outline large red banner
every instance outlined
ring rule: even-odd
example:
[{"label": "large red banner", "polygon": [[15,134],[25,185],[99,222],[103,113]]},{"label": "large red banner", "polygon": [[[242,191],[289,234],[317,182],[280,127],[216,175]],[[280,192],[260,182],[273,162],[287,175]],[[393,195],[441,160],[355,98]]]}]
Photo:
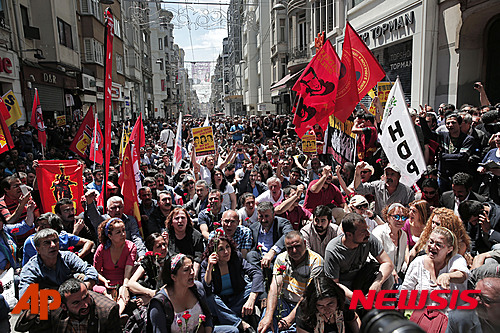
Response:
[{"label": "large red banner", "polygon": [[[93,139],[94,128],[95,124],[94,114],[92,108],[89,109],[71,145],[70,146],[70,150],[76,153],[80,156],[84,158],[90,158],[90,151],[91,143]],[[100,135],[98,142],[102,142],[102,134],[99,129],[98,135]]]},{"label": "large red banner", "polygon": [[[0,154],[1,154],[10,150],[8,149],[13,149],[14,145],[10,132],[3,115],[4,114],[0,113]],[[0,110],[7,110],[6,106],[2,98],[0,98]]]},{"label": "large red banner", "polygon": [[80,200],[83,194],[83,166],[78,161],[72,160],[40,160],[36,172],[39,190],[42,203],[43,212],[54,212],[54,208],[57,201],[63,198],[67,198],[73,200],[76,209],[76,213],[80,214],[83,210]]},{"label": "large red banner", "polygon": [[42,145],[42,146],[46,147],[46,135],[42,112],[37,88],[35,88],[35,92],[33,104],[32,109],[31,121],[31,125],[36,128],[37,128],[38,132],[38,140]]},{"label": "large red banner", "polygon": [[381,80],[385,77],[385,73],[379,63],[369,49],[349,23],[348,21],[346,24],[342,56],[342,68],[340,78],[338,82],[338,88],[336,96],[336,110],[335,115],[340,121],[345,122],[359,102],[368,92],[372,88]]},{"label": "large red banner", "polygon": [[329,115],[334,112],[334,108],[341,64],[340,60],[329,41],[326,41],[322,48],[316,54],[304,70],[303,74],[299,78],[292,89],[298,93],[294,105],[293,110],[295,114],[293,122],[297,133],[300,138],[317,123],[324,129],[327,127]]}]

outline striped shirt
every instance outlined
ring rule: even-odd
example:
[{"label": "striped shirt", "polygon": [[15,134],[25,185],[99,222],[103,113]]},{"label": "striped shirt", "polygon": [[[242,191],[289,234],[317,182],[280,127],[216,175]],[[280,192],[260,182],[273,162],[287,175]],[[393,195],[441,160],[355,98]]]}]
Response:
[{"label": "striped shirt", "polygon": [[313,275],[312,274],[313,270],[323,266],[323,260],[320,255],[308,249],[307,252],[306,259],[304,260],[295,267],[293,267],[287,252],[284,252],[278,255],[275,261],[273,272],[274,275],[278,275],[278,269],[281,265],[285,265],[286,269],[284,273],[282,292],[285,300],[290,301],[295,303],[299,302],[304,293],[307,286],[312,279]]}]

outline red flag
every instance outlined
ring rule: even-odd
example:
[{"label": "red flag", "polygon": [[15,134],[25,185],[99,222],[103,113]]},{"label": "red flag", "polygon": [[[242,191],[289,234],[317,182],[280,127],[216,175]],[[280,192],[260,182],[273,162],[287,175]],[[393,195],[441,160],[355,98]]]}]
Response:
[{"label": "red flag", "polygon": [[90,147],[93,136],[93,130],[95,125],[94,114],[91,106],[90,107],[71,145],[69,149],[84,158],[90,158]]},{"label": "red flag", "polygon": [[136,150],[138,156],[141,147],[144,147],[145,143],[145,135],[143,123],[142,118],[142,113],[140,113],[138,118],[131,132],[129,141],[133,141],[135,150]]},{"label": "red flag", "polygon": [[80,214],[83,210],[80,199],[83,195],[83,166],[75,160],[39,160],[39,166],[36,170],[37,179],[40,192],[40,197],[42,202],[43,212],[54,212],[54,208],[57,201],[63,198],[67,198],[72,200],[76,209],[76,214]]},{"label": "red flag", "polygon": [[43,118],[42,111],[39,99],[38,92],[37,88],[35,88],[35,94],[32,108],[31,123],[32,126],[38,129],[38,140],[45,148],[46,146],[46,136],[44,123]]},{"label": "red flag", "polygon": [[135,217],[137,221],[139,229],[142,235],[141,215],[139,210],[139,206],[137,194],[137,189],[135,179],[135,175],[133,165],[133,158],[130,143],[126,148],[124,154],[122,165],[122,171],[118,182],[121,187],[121,191],[123,196],[124,202],[124,213]]},{"label": "red flag", "polygon": [[304,135],[306,131],[312,128],[317,122],[324,130],[327,126],[329,114],[333,114],[341,64],[340,60],[329,41],[326,41],[322,48],[316,54],[304,70],[292,89],[298,92],[296,100],[293,109],[295,114],[293,122],[296,127],[295,129],[300,138]]},{"label": "red flag", "polygon": [[102,142],[102,135],[101,128],[98,121],[96,116],[92,140],[90,147],[90,151],[89,158],[90,160],[102,165],[103,163]]},{"label": "red flag", "polygon": [[[180,168],[182,159],[182,112],[179,113],[179,118],[176,133],[175,143],[174,154],[174,158],[173,162],[174,166],[174,173],[177,173]],[[208,114],[207,117],[208,119]]]},{"label": "red flag", "polygon": [[338,84],[339,86],[336,97],[336,110],[335,115],[341,122],[345,122],[359,102],[377,82],[385,77],[385,73],[381,66],[373,55],[369,49],[349,23],[348,21],[346,24],[342,56],[342,70]]},{"label": "red flag", "polygon": [[14,148],[14,144],[8,127],[6,123],[5,119],[3,115],[4,110],[7,111],[7,108],[2,98],[0,98],[0,154],[1,154],[10,150]]}]

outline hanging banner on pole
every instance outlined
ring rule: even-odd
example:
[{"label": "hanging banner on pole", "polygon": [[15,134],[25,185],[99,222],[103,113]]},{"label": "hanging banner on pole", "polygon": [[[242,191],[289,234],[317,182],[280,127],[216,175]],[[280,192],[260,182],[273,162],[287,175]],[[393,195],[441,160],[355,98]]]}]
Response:
[{"label": "hanging banner on pole", "polygon": [[[106,57],[105,62],[105,76],[104,89],[105,87],[104,96],[104,159],[105,170],[104,174],[104,184],[107,184],[109,172],[109,159],[112,154],[111,145],[111,133],[112,111],[112,86],[113,48],[114,22],[113,15],[110,8],[108,7],[105,12],[106,21],[105,36],[105,53]],[[103,188],[104,193],[103,200],[105,203],[107,199],[106,192],[106,185]]]},{"label": "hanging banner on pole", "polygon": [[215,144],[213,138],[213,130],[211,126],[203,127],[193,128],[192,131],[195,149],[196,149],[196,156],[203,156],[208,155],[215,154]]},{"label": "hanging banner on pole", "polygon": [[4,114],[4,116],[7,126],[10,126],[22,117],[22,112],[20,108],[16,98],[12,90],[9,90],[6,94],[2,96],[3,99],[7,108],[8,114],[8,118],[6,118]]},{"label": "hanging banner on pole", "polygon": [[394,84],[395,83],[387,82],[383,82],[383,81],[377,83],[377,93],[379,100],[381,103],[383,108],[385,108],[386,103],[388,99],[390,92]]},{"label": "hanging banner on pole", "polygon": [[83,213],[83,208],[79,199],[83,196],[83,165],[75,160],[39,160],[39,166],[36,170],[37,180],[39,183],[40,197],[42,202],[43,212],[54,212],[54,208],[57,201],[63,198],[67,198],[73,201],[73,204],[76,210],[76,214]]}]

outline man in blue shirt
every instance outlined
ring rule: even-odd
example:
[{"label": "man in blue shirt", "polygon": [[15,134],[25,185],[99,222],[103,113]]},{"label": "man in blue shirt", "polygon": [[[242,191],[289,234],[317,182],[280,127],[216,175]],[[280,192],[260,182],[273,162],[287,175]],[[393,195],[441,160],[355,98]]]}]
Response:
[{"label": "man in blue shirt", "polygon": [[242,125],[241,124],[241,120],[238,118],[236,118],[234,122],[233,126],[231,126],[229,134],[230,133],[232,136],[233,142],[235,142],[243,139],[244,126]]},{"label": "man in blue shirt", "polygon": [[63,282],[77,274],[83,275],[83,279],[88,289],[92,289],[96,282],[98,277],[98,273],[94,267],[85,262],[73,253],[66,251],[59,251],[59,234],[54,230],[49,228],[39,231],[34,238],[34,242],[38,255],[31,258],[26,265],[23,266],[20,277],[19,296],[22,296],[30,284],[37,283],[39,284],[40,289],[48,288],[55,289],[59,287]]}]

